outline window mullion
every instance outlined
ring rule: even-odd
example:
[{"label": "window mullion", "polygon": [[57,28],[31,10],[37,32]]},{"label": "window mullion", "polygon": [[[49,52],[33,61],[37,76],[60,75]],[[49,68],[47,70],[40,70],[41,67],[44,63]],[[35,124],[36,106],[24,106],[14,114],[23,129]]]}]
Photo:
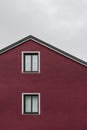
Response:
[{"label": "window mullion", "polygon": [[31,55],[31,71],[33,71],[33,55]]},{"label": "window mullion", "polygon": [[38,100],[37,102],[38,102],[37,106],[38,108],[38,112],[39,114],[39,96],[37,96]]},{"label": "window mullion", "polygon": [[31,113],[33,113],[33,97],[31,95]]},{"label": "window mullion", "polygon": [[37,71],[39,71],[39,55],[37,55]]}]

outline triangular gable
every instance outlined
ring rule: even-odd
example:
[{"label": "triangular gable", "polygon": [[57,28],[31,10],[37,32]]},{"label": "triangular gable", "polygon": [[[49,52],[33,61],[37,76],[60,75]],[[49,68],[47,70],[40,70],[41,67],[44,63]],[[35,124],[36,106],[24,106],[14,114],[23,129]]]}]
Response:
[{"label": "triangular gable", "polygon": [[24,43],[25,42],[29,41],[27,40],[32,40],[50,49],[68,58],[72,60],[77,62],[78,63],[83,64],[81,65],[87,66],[87,62],[84,61],[68,53],[64,51],[49,44],[31,35],[30,35],[26,37],[8,46],[0,50],[0,54],[4,54],[3,53],[10,50],[10,49],[14,49],[13,48],[18,46]]}]

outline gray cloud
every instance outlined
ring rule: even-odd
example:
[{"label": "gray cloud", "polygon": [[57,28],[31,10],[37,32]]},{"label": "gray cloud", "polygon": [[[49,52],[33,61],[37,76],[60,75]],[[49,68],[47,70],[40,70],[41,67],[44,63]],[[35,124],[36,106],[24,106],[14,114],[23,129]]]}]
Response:
[{"label": "gray cloud", "polygon": [[87,61],[87,43],[86,45],[87,39],[87,35],[86,37],[87,31],[87,1],[85,0],[38,0],[39,1],[34,0],[30,1],[31,0],[14,0],[16,1],[10,0],[1,0],[0,3],[0,48],[2,48],[30,34],[35,36],[49,43],[54,45],[59,48],[64,50],[82,59]]}]

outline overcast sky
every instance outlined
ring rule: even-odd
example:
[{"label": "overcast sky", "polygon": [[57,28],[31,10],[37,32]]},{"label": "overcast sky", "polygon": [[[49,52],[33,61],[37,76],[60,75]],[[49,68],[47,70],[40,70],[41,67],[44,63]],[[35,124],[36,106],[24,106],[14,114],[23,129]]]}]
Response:
[{"label": "overcast sky", "polygon": [[87,0],[0,0],[0,49],[17,41],[29,35],[32,35],[61,49],[86,61],[87,61]]}]

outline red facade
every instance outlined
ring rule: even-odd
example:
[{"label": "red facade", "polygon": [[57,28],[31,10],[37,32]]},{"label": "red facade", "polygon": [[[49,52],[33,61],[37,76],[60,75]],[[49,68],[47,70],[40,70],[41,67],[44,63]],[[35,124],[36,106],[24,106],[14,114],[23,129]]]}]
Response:
[{"label": "red facade", "polygon": [[[87,68],[84,66],[58,53],[30,39],[22,44],[7,51],[0,55],[0,124],[1,130],[87,130]],[[22,73],[22,52],[24,51],[39,51],[40,53],[40,73],[35,73],[37,74],[32,73],[30,74]],[[22,93],[40,93],[40,115],[22,115]]]}]

